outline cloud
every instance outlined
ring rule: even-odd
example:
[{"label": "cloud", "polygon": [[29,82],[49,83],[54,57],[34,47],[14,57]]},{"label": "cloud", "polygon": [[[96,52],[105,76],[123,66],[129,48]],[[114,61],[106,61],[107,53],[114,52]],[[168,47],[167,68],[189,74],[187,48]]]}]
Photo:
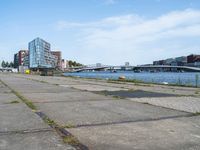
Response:
[{"label": "cloud", "polygon": [[137,15],[125,15],[123,16],[119,16],[104,18],[104,19],[92,22],[86,23],[71,22],[65,21],[58,21],[56,25],[56,28],[59,30],[63,30],[73,28],[85,28],[83,29],[87,28],[87,29],[91,28],[95,29],[94,28],[106,29],[110,29],[122,26],[132,25],[137,23],[142,22],[142,18]]},{"label": "cloud", "polygon": [[197,40],[200,38],[200,10],[187,9],[182,11],[174,11],[152,19],[147,19],[135,14],[131,14],[123,16],[117,16],[105,18],[101,20],[96,21],[87,23],[72,23],[64,21],[57,24],[57,28],[63,31],[68,30],[75,28],[80,31],[76,40],[77,47],[80,47],[84,54],[80,55],[80,59],[84,62],[89,63],[95,63],[96,61],[100,61],[111,64],[118,64],[127,61],[129,61],[135,64],[150,63],[154,60],[178,55],[185,55],[189,54],[193,52],[198,52],[198,49],[200,49],[200,41]]}]

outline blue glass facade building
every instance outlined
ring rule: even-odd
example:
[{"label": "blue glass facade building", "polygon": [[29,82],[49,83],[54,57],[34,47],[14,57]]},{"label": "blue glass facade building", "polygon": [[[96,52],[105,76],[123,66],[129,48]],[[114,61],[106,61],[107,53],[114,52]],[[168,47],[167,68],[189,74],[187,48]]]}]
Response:
[{"label": "blue glass facade building", "polygon": [[37,38],[30,42],[29,43],[29,66],[31,69],[38,68],[55,68],[57,63],[57,57],[51,53],[51,47],[50,43],[47,42],[40,38]]}]

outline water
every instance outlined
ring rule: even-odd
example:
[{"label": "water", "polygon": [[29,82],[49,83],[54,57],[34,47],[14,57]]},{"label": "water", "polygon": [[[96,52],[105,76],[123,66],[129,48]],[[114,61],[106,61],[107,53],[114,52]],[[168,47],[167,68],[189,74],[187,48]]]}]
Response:
[{"label": "water", "polygon": [[198,75],[199,76],[198,86],[200,86],[200,77],[200,73],[191,72],[185,73],[166,72],[150,73],[149,72],[135,73],[131,71],[121,71],[116,73],[108,72],[87,72],[69,73],[64,73],[65,76],[73,76],[85,78],[90,78],[109,79],[117,79],[121,76],[125,76],[127,80],[128,79],[133,79],[140,80],[146,82],[158,83],[162,83],[166,82],[170,84],[188,85],[192,86],[196,86],[196,75]]}]

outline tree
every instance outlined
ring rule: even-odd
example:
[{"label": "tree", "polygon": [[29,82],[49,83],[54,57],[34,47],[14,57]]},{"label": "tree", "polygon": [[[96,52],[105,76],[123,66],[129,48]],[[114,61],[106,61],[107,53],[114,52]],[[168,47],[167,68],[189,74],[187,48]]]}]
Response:
[{"label": "tree", "polygon": [[10,67],[14,68],[12,67],[14,67],[14,63],[12,62],[10,62]]},{"label": "tree", "polygon": [[6,66],[6,64],[4,60],[3,60],[1,65],[4,69]]},{"label": "tree", "polygon": [[68,61],[69,67],[84,66],[82,64],[78,63],[75,61],[70,60]]},{"label": "tree", "polygon": [[9,67],[9,65],[8,60],[5,64],[5,67]]},{"label": "tree", "polygon": [[68,64],[69,62],[69,67],[72,67],[72,63],[73,63],[70,59],[69,61]]}]

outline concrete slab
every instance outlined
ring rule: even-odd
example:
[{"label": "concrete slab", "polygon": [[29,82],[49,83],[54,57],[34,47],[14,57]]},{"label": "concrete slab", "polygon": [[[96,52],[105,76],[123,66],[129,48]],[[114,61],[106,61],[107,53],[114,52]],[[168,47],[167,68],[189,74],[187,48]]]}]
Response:
[{"label": "concrete slab", "polygon": [[123,90],[127,90],[129,89],[122,88],[112,87],[97,85],[89,84],[85,84],[83,85],[79,84],[77,85],[71,85],[71,87],[82,90],[93,91],[118,91]]},{"label": "concrete slab", "polygon": [[159,98],[128,98],[132,101],[134,101],[144,103],[148,103],[156,106],[160,106],[164,107],[178,110],[182,111],[189,112],[193,113],[200,112],[200,100],[199,98],[191,97],[164,97],[166,98],[161,97]]},{"label": "concrete slab", "polygon": [[47,87],[47,85],[44,85],[44,87],[31,87],[23,88],[19,89],[18,87],[14,88],[19,90],[18,91],[22,93],[49,93],[47,92],[52,93],[59,93],[72,92],[76,92],[78,91],[70,88],[62,88],[56,87],[58,88],[54,87]]},{"label": "concrete slab", "polygon": [[77,137],[80,141],[86,145],[91,149],[100,150],[104,149],[109,150],[168,150],[200,150],[200,117],[192,117],[190,118],[168,119],[167,120],[144,122],[132,123],[113,125],[103,126],[85,127],[68,129],[71,133]]},{"label": "concrete slab", "polygon": [[12,79],[13,78],[5,78],[4,81],[10,86],[14,89],[17,89],[18,92],[25,93],[54,93],[71,92],[77,92],[77,90],[71,88],[61,87],[45,83],[41,83],[39,82],[26,79],[17,79],[17,81]]},{"label": "concrete slab", "polygon": [[0,93],[4,94],[9,93],[11,93],[11,90],[6,87],[3,85],[4,86],[1,85],[0,89]]},{"label": "concrete slab", "polygon": [[188,113],[181,112],[162,108],[149,105],[142,104],[124,100],[120,100],[114,99],[116,100],[94,101],[75,102],[59,103],[36,103],[36,106],[43,112],[52,119],[57,122],[61,125],[73,124],[74,125],[83,125],[100,124],[121,122],[138,121],[144,120],[164,118],[177,116],[188,115]]},{"label": "concrete slab", "polygon": [[34,133],[18,134],[10,134],[0,135],[0,149],[3,150],[74,150],[76,149],[70,146],[71,145],[64,144],[58,135],[51,131],[47,131],[49,132],[38,132]]},{"label": "concrete slab", "polygon": [[22,102],[21,101],[20,99],[19,101],[19,98],[13,94],[11,93],[0,93],[0,105],[4,104],[8,104],[14,101]]},{"label": "concrete slab", "polygon": [[37,129],[50,128],[50,127],[45,124],[41,118],[34,113],[24,104],[20,103],[21,104],[16,104],[0,105],[0,132],[12,131],[25,130]]},{"label": "concrete slab", "polygon": [[88,92],[84,92],[78,91],[80,92],[76,92],[70,93],[72,92],[58,93],[36,93],[38,94],[32,93],[23,93],[24,96],[29,99],[33,102],[39,102],[43,103],[48,102],[64,102],[81,101],[89,101],[102,100],[106,100],[113,99],[113,97],[111,96],[105,96]]}]

